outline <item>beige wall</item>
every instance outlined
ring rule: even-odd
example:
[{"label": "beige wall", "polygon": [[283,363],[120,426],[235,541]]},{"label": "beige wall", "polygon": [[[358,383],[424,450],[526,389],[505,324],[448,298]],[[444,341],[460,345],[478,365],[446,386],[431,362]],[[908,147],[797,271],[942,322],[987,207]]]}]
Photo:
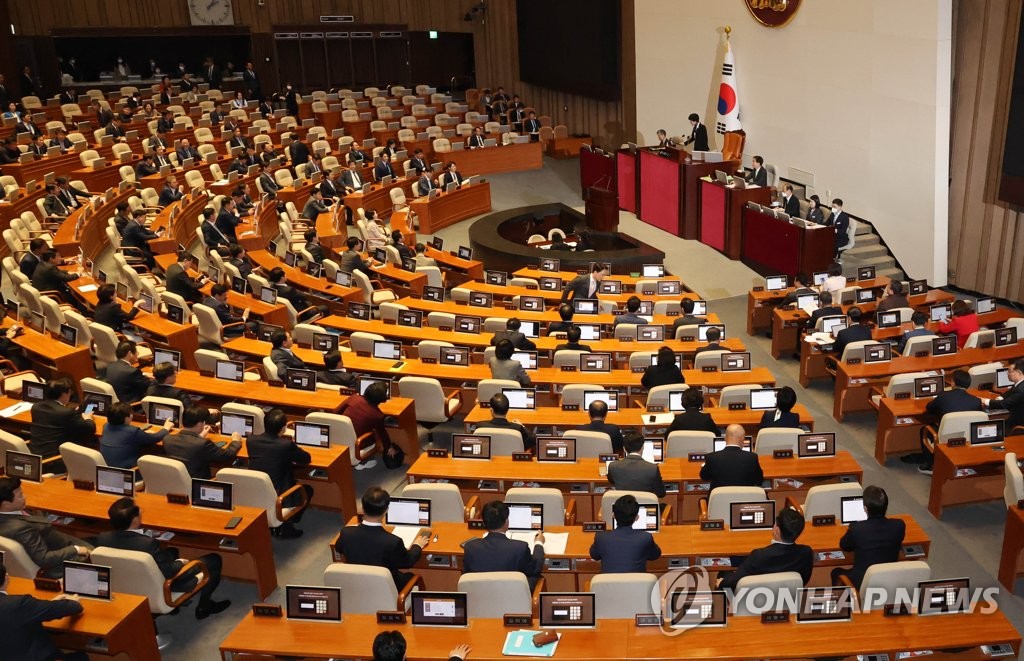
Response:
[{"label": "beige wall", "polygon": [[725,25],[731,25],[743,125],[747,135],[745,160],[759,153],[784,177],[808,181],[819,195],[843,197],[847,211],[870,220],[912,278],[927,278],[934,286],[947,283],[948,174],[952,0],[858,0],[851,2],[805,0],[793,21],[783,28],[768,29],[755,22],[740,0],[642,0],[636,3],[637,126],[640,139],[650,142],[658,127],[678,135],[688,129],[686,114],[697,112],[714,126]]}]

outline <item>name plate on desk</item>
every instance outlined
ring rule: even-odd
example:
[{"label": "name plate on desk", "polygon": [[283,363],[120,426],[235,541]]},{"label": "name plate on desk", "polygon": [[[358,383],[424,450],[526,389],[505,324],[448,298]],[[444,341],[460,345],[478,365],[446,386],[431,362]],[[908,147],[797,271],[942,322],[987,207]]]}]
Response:
[{"label": "name plate on desk", "polygon": [[684,483],[684,493],[705,493],[710,492],[710,482],[690,481]]},{"label": "name plate on desk", "polygon": [[435,358],[425,357],[420,359],[422,364],[437,364],[438,362],[439,361]]},{"label": "name plate on desk", "polygon": [[901,603],[884,605],[884,615],[887,617],[895,617],[911,615],[911,610],[909,604]]},{"label": "name plate on desk", "polygon": [[659,614],[647,613],[637,613],[635,616],[635,626],[640,627],[652,627],[661,625],[661,617]]},{"label": "name plate on desk", "polygon": [[267,383],[269,387],[280,388],[284,388],[284,382],[280,380],[274,379],[268,379]]},{"label": "name plate on desk", "polygon": [[606,462],[614,461],[618,459],[618,455],[614,453],[600,453],[599,456],[599,462],[605,463]]},{"label": "name plate on desk", "polygon": [[179,494],[168,493],[166,496],[167,502],[170,504],[189,505],[189,497],[184,494]]},{"label": "name plate on desk", "polygon": [[210,370],[204,370],[200,369],[199,372],[200,376],[207,377],[214,377],[214,371]]},{"label": "name plate on desk", "polygon": [[836,518],[834,514],[829,514],[827,515],[817,515],[812,517],[812,527],[830,526],[836,525]]},{"label": "name plate on desk", "polygon": [[435,458],[447,458],[449,455],[447,449],[428,449],[427,452],[428,457]]},{"label": "name plate on desk", "polygon": [[684,335],[679,338],[679,340],[685,342],[693,342],[697,339],[696,338],[695,336],[688,335]]},{"label": "name plate on desk", "polygon": [[646,368],[640,367],[632,367],[631,369],[631,373],[644,373],[646,370]]},{"label": "name plate on desk", "polygon": [[371,356],[371,352],[367,351],[357,351],[356,353],[358,357],[369,357]]},{"label": "name plate on desk", "polygon": [[777,449],[773,451],[773,458],[778,459],[790,459],[794,457],[793,449]]},{"label": "name plate on desk", "polygon": [[391,319],[385,318],[383,319],[382,320],[384,325],[397,325],[397,320],[395,319]]},{"label": "name plate on desk", "polygon": [[525,626],[527,627],[532,626],[533,619],[531,614],[503,614],[503,624],[505,628],[521,627]]},{"label": "name plate on desk", "polygon": [[898,392],[900,393],[895,393],[894,398],[896,400],[906,400],[911,398],[911,392]]},{"label": "name plate on desk", "polygon": [[660,413],[664,412],[664,405],[648,405],[646,410],[650,413]]},{"label": "name plate on desk", "polygon": [[725,529],[725,522],[721,519],[709,519],[700,521],[700,531],[720,531]]},{"label": "name plate on desk", "polygon": [[517,311],[518,307],[515,305],[510,303],[506,303],[504,307],[505,311]]},{"label": "name plate on desk", "polygon": [[252,612],[255,617],[282,617],[283,614],[281,606],[277,604],[259,603],[254,603],[252,606]]},{"label": "name plate on desk", "polygon": [[688,461],[692,463],[697,463],[704,462],[706,458],[706,453],[696,452],[692,452],[688,454]]},{"label": "name plate on desk", "polygon": [[734,402],[729,404],[728,409],[729,411],[738,410],[746,410],[746,404],[743,402]]},{"label": "name plate on desk", "polygon": [[952,438],[947,441],[948,447],[954,448],[958,447],[962,447],[966,445],[966,438]]},{"label": "name plate on desk", "polygon": [[754,286],[753,289],[754,292],[761,292],[765,291],[765,288],[762,286]]},{"label": "name plate on desk", "polygon": [[790,613],[787,611],[765,611],[761,613],[761,622],[764,624],[782,623],[789,622],[790,618]]},{"label": "name plate on desk", "polygon": [[532,461],[533,457],[531,453],[527,452],[514,452],[511,456],[513,462],[528,462]]},{"label": "name plate on desk", "polygon": [[925,553],[923,545],[919,544],[908,544],[902,548],[905,558],[917,558],[924,557]]},{"label": "name plate on desk", "polygon": [[572,365],[561,365],[560,368],[562,372],[575,372],[577,371],[577,367]]},{"label": "name plate on desk", "polygon": [[376,611],[376,620],[378,624],[405,624],[407,620],[406,612],[402,611]]},{"label": "name plate on desk", "polygon": [[928,357],[931,355],[929,351],[925,350],[921,350],[923,351],[918,351],[914,353],[914,357],[919,358],[924,357]]},{"label": "name plate on desk", "polygon": [[701,371],[704,373],[710,373],[717,372],[718,370],[717,366],[711,365],[703,365]]},{"label": "name plate on desk", "polygon": [[607,523],[603,521],[593,521],[589,522],[583,522],[582,527],[584,532],[598,532],[607,530]]},{"label": "name plate on desk", "polygon": [[655,290],[653,289],[645,289],[640,292],[644,295],[651,296],[655,295]]},{"label": "name plate on desk", "polygon": [[580,405],[578,404],[562,404],[562,411],[580,411]]},{"label": "name plate on desk", "polygon": [[676,317],[681,316],[679,311],[667,311],[666,314],[667,317]]},{"label": "name plate on desk", "polygon": [[63,589],[60,580],[52,578],[42,577],[34,577],[33,582],[35,588],[41,591],[61,593]]},{"label": "name plate on desk", "polygon": [[485,529],[484,523],[482,519],[469,519],[467,523],[468,529],[473,530],[481,530]]},{"label": "name plate on desk", "polygon": [[450,326],[440,326],[439,329],[442,332],[452,332],[453,328]]},{"label": "name plate on desk", "polygon": [[94,491],[95,485],[93,482],[85,480],[73,480],[73,488],[79,490]]},{"label": "name plate on desk", "polygon": [[857,365],[861,364],[862,360],[859,358],[849,358],[846,362],[847,365]]}]

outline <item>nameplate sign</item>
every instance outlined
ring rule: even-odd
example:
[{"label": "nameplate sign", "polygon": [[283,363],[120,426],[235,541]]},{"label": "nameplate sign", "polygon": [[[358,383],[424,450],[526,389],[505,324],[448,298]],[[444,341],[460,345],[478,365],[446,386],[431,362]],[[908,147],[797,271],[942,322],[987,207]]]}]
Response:
[{"label": "nameplate sign", "polygon": [[583,522],[582,527],[584,532],[598,532],[607,530],[607,526],[606,522],[602,521],[592,521],[590,522]]},{"label": "nameplate sign", "polygon": [[428,457],[435,458],[448,458],[448,451],[445,449],[428,449],[427,452]]},{"label": "nameplate sign", "polygon": [[834,514],[829,514],[827,515],[817,515],[812,517],[812,527],[832,526],[836,525],[836,518]]},{"label": "nameplate sign", "polygon": [[376,611],[376,620],[378,624],[405,624],[407,620],[406,612],[401,611]]},{"label": "nameplate sign", "polygon": [[724,520],[718,519],[709,519],[700,521],[700,531],[720,531],[725,529],[725,524]]}]

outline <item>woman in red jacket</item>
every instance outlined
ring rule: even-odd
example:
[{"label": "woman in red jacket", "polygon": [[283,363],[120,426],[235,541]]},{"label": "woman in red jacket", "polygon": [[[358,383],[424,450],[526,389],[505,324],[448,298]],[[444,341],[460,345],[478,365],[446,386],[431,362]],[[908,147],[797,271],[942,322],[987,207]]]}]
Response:
[{"label": "woman in red jacket", "polygon": [[939,324],[938,331],[943,334],[954,334],[957,336],[958,348],[962,349],[971,333],[979,330],[979,326],[977,316],[967,301],[963,300],[956,300],[952,305],[952,312],[953,318],[948,322]]}]

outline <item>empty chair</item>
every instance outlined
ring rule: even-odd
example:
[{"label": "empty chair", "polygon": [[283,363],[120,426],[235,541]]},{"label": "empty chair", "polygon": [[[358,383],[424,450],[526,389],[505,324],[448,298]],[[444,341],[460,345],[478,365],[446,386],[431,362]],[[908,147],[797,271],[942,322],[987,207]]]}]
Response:
[{"label": "empty chair", "polygon": [[702,371],[706,368],[713,367],[716,369],[721,369],[722,355],[730,353],[728,350],[713,350],[711,351],[703,351],[695,355],[693,368],[697,371]]},{"label": "empty chair", "polygon": [[501,393],[503,388],[519,388],[520,386],[518,382],[514,380],[500,379],[481,379],[477,385],[477,402],[488,402],[496,394]]},{"label": "empty chair", "polygon": [[578,459],[583,458],[597,458],[604,454],[609,454],[614,451],[612,445],[611,438],[607,433],[595,431],[581,430],[569,430],[563,433],[563,438],[571,438],[576,440],[576,455]]},{"label": "empty chair", "polygon": [[775,450],[791,450],[795,456],[797,452],[798,435],[805,433],[801,428],[776,427],[774,428],[766,428],[759,430],[755,441],[754,450],[759,456],[772,456]]},{"label": "empty chair", "polygon": [[978,411],[954,412],[945,414],[941,419],[937,431],[933,425],[924,426],[922,433],[922,441],[926,448],[934,454],[935,444],[944,444],[953,438],[969,438],[971,423],[987,421],[989,417],[987,413]]},{"label": "empty chair", "polygon": [[385,341],[385,337],[379,334],[360,331],[357,331],[352,333],[349,339],[351,350],[357,352],[367,352],[372,354],[375,341]]},{"label": "empty chair", "polygon": [[41,569],[31,558],[21,543],[13,539],[0,536],[0,550],[3,554],[5,567],[10,576],[27,579],[35,579]]},{"label": "empty chair", "polygon": [[491,456],[510,456],[514,453],[522,452],[525,450],[523,437],[519,431],[515,429],[481,427],[476,429],[474,433],[480,435],[490,436],[490,446]]},{"label": "empty chair", "polygon": [[[905,594],[912,594],[920,582],[929,580],[931,576],[930,566],[924,561],[917,560],[875,564],[867,568],[860,586],[860,605],[862,610],[866,611],[896,603],[896,596],[901,591]],[[853,584],[843,576],[841,580],[848,585]]]},{"label": "empty chair", "polygon": [[570,498],[568,507],[566,506],[564,494],[557,488],[544,488],[514,487],[507,490],[504,500],[506,504],[520,503],[537,504],[543,505],[543,524],[544,528],[575,525],[576,517],[576,500]]},{"label": "empty chair", "polygon": [[114,388],[110,384],[95,378],[87,377],[80,380],[80,387],[84,393],[94,393],[102,395],[110,396],[113,404],[119,401]]},{"label": "empty chair", "polygon": [[665,458],[688,458],[691,453],[709,453],[713,451],[715,435],[708,431],[675,430],[669,433],[666,440]]},{"label": "empty chair", "polygon": [[72,481],[80,481],[94,483],[96,479],[96,466],[106,466],[107,464],[100,452],[94,449],[70,442],[63,442],[59,448],[60,456],[67,470],[67,480]]},{"label": "empty chair", "polygon": [[665,410],[669,410],[669,403],[672,392],[683,392],[690,387],[686,384],[679,384],[669,384],[656,386],[649,391],[647,396],[646,403],[646,407],[658,406],[662,406]]},{"label": "empty chair", "polygon": [[779,572],[774,573],[746,576],[737,581],[735,593],[740,594],[746,593],[744,598],[735,600],[733,604],[733,610],[736,616],[759,615],[764,611],[775,607],[776,600],[764,595],[762,589],[777,593],[785,592],[796,594],[799,589],[803,587],[803,581],[801,575],[797,572]]},{"label": "empty chair", "polygon": [[652,595],[658,580],[656,575],[645,573],[596,574],[591,580],[588,591],[595,594],[596,619],[633,619],[636,614],[647,613],[657,610],[652,603]]},{"label": "empty chair", "polygon": [[901,355],[908,356],[931,355],[932,351],[932,340],[936,339],[939,335],[930,334],[916,336],[909,338]]},{"label": "empty chair", "polygon": [[[193,352],[200,371],[215,373],[216,369],[216,362],[219,360],[230,360],[228,354],[220,351],[205,349],[200,349]],[[258,373],[251,371],[247,371],[242,374],[245,381],[256,381],[262,379]]]},{"label": "empty chair", "polygon": [[582,407],[584,395],[585,391],[598,391],[605,392],[605,386],[588,384],[568,384],[564,386],[561,395],[561,405],[576,405]]},{"label": "empty chair", "polygon": [[431,504],[431,517],[433,522],[444,522],[461,523],[476,517],[479,500],[477,496],[473,496],[465,503],[457,485],[449,483],[416,483],[408,484],[403,488],[402,497],[424,499],[429,500]]},{"label": "empty chair", "polygon": [[732,385],[722,388],[719,398],[718,406],[722,408],[728,408],[729,405],[739,403],[749,406],[750,401],[750,391],[762,388],[762,385],[750,384]]},{"label": "empty chair", "polygon": [[968,373],[971,379],[969,388],[986,390],[990,389],[995,385],[996,379],[996,371],[1003,368],[1002,364],[998,362],[993,362],[980,365],[974,365],[968,368]]},{"label": "empty chair", "polygon": [[373,454],[378,450],[373,431],[367,432],[357,437],[352,421],[348,416],[332,413],[314,411],[306,414],[305,421],[329,426],[329,433],[333,443],[347,446],[353,449],[351,461],[353,465],[357,464]]},{"label": "empty chair", "polygon": [[408,594],[416,587],[423,587],[423,578],[413,573],[413,577],[399,593],[390,570],[384,567],[342,563],[331,563],[324,572],[323,581],[326,586],[339,587],[345,596],[342,600],[342,613],[372,615],[379,611],[405,611]]},{"label": "empty chair", "polygon": [[191,478],[184,463],[178,460],[158,455],[144,455],[139,458],[138,467],[142,478],[146,485],[147,493],[158,495],[174,494],[191,495]]},{"label": "empty chair", "polygon": [[968,337],[964,345],[964,349],[975,348],[986,348],[994,346],[995,336],[994,330],[983,329],[971,333]]},{"label": "empty chair", "polygon": [[896,374],[891,377],[884,390],[883,393],[872,395],[872,399],[877,405],[881,397],[894,398],[898,395],[905,393],[913,397],[914,389],[914,383],[916,379],[929,376],[927,372],[910,372],[912,373]]},{"label": "empty chair", "polygon": [[[302,484],[296,484],[278,495],[269,475],[263,471],[235,468],[223,468],[217,472],[216,480],[233,484],[232,495],[234,504],[261,509],[266,512],[270,528],[277,529],[303,511],[309,502],[307,493]],[[284,505],[297,493],[300,502],[292,506]]]},{"label": "empty chair", "polygon": [[430,340],[423,340],[416,344],[418,356],[421,360],[424,358],[432,359],[438,361],[440,360],[440,352],[443,347],[454,347],[455,345],[449,342]]},{"label": "empty chair", "polygon": [[805,519],[811,521],[815,516],[830,515],[835,515],[838,522],[840,519],[843,497],[857,497],[863,495],[863,487],[858,483],[840,483],[838,484],[826,484],[812,486],[808,491],[802,508]]},{"label": "empty chair", "polygon": [[[463,574],[458,580],[458,591],[467,593],[468,614],[470,618],[500,618],[507,613],[534,613],[534,599],[526,575],[520,572],[478,572]],[[544,582],[541,578],[536,587],[538,593]]]},{"label": "empty chair", "polygon": [[408,376],[399,380],[397,385],[401,397],[413,399],[417,421],[432,427],[437,424],[447,422],[461,409],[462,403],[461,390],[457,388],[447,395],[437,379]]}]

